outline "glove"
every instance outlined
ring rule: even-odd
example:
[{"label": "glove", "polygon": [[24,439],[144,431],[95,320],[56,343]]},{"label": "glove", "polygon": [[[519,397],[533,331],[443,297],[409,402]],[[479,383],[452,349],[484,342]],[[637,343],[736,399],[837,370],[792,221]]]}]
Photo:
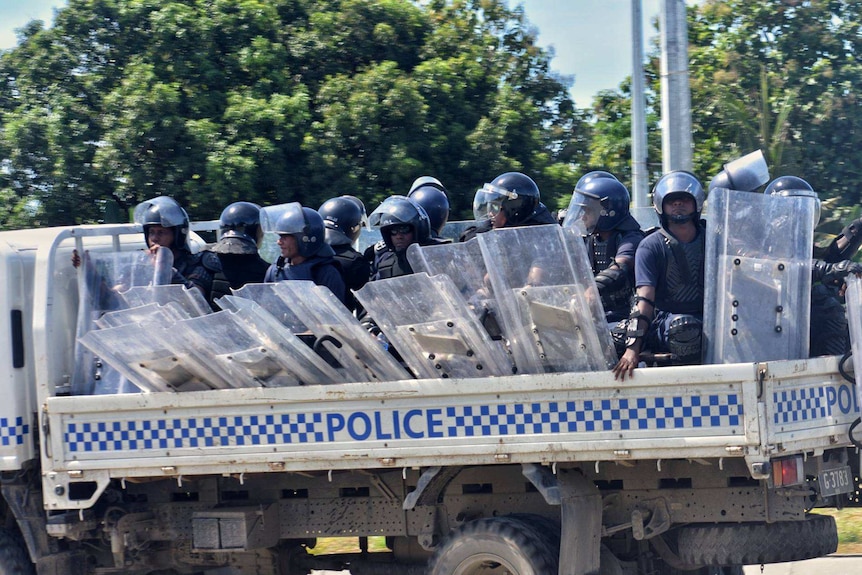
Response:
[{"label": "glove", "polygon": [[816,260],[813,269],[813,277],[814,281],[819,281],[824,285],[834,287],[840,287],[844,282],[844,278],[851,273],[858,275],[862,275],[862,264],[848,260],[844,260],[834,263],[827,263],[820,260]]}]

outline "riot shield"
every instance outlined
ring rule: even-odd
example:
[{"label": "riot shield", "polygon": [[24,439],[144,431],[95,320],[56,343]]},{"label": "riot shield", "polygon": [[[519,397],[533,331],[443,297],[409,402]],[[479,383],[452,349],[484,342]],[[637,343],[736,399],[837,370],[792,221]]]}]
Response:
[{"label": "riot shield", "polygon": [[183,309],[191,318],[211,313],[212,309],[207,302],[201,290],[194,288],[188,288],[180,284],[171,284],[169,285],[158,285],[142,287],[134,287],[120,293],[119,295],[125,306],[130,308],[155,303],[163,306],[170,304],[174,307]]},{"label": "riot shield", "polygon": [[227,296],[224,302],[220,299],[215,303],[223,309],[236,309],[236,303],[235,298],[244,298],[255,302],[274,317],[286,328],[292,333],[299,334],[310,331],[309,329],[292,310],[290,305],[275,292],[275,283],[262,283],[260,284],[247,284],[238,290],[232,290],[234,296]]},{"label": "riot shield", "polygon": [[775,196],[717,188],[710,193],[710,220],[707,226],[704,313],[704,355],[706,363],[732,363],[804,358],[808,357],[814,213],[820,208],[815,197]]},{"label": "riot shield", "polygon": [[[171,281],[173,259],[170,250],[160,248],[154,256],[147,251],[99,253],[84,252],[79,271],[84,277],[79,295],[78,319],[76,337],[80,338],[98,327],[96,321],[107,312],[127,307],[120,293],[136,286],[150,286]],[[108,394],[131,391],[124,383],[121,376],[114,369],[106,368],[100,358],[94,355],[86,346],[76,345],[75,354],[75,370],[72,380],[72,393],[77,395],[90,394]]]},{"label": "riot shield", "polygon": [[369,283],[356,293],[356,297],[382,330],[415,375],[420,378],[467,378],[508,375],[513,374],[513,365],[506,353],[488,335],[475,315],[470,311],[455,285],[447,275],[429,276],[423,272]]},{"label": "riot shield", "polygon": [[154,323],[158,325],[167,326],[177,321],[191,317],[181,308],[170,304],[162,306],[156,303],[152,303],[132,308],[108,312],[95,321],[99,329],[105,329],[132,324]]},{"label": "riot shield", "polygon": [[846,277],[847,288],[845,292],[847,317],[848,321],[854,369],[855,386],[857,398],[857,405],[862,406],[862,279],[851,274]]},{"label": "riot shield", "polygon": [[616,361],[612,340],[606,323],[583,241],[577,234],[565,232],[558,224],[493,230],[477,236],[503,320],[505,333],[520,373],[578,372],[609,369]]},{"label": "riot shield", "polygon": [[171,342],[184,342],[186,348],[196,355],[199,360],[211,362],[234,387],[278,387],[337,382],[339,377],[321,361],[317,365],[306,360],[308,350],[302,350],[304,344],[282,328],[274,332],[266,332],[258,328],[250,310],[242,309],[235,312],[224,311],[177,322],[171,331]]},{"label": "riot shield", "polygon": [[291,280],[273,283],[275,291],[309,329],[313,335],[315,349],[331,357],[352,376],[352,381],[391,381],[409,378],[408,374],[390,354],[380,346],[376,339],[369,334],[328,288],[316,285],[312,282]]},{"label": "riot shield", "polygon": [[142,324],[129,324],[111,328],[91,331],[79,338],[79,342],[99,358],[95,377],[99,379],[102,366],[111,366],[141,390],[148,392],[167,391],[190,391],[231,387],[231,383],[224,378],[219,370],[213,368],[207,360],[202,361],[185,346],[175,350],[171,340],[172,326],[165,327],[152,323]]},{"label": "riot shield", "polygon": [[473,314],[477,316],[489,335],[494,339],[499,339],[502,335],[497,304],[479,244],[478,239],[474,238],[466,242],[424,246],[417,244],[410,245],[407,250],[408,260],[415,273],[424,272],[433,277],[442,274],[448,276]]}]

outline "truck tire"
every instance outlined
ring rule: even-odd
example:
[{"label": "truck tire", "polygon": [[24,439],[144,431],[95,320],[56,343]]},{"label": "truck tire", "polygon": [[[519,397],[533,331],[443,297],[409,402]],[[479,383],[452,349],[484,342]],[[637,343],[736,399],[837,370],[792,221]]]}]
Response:
[{"label": "truck tire", "polygon": [[837,530],[834,518],[826,515],[812,515],[803,521],[781,522],[769,524],[757,523],[726,525],[692,526],[680,529],[678,540],[678,552],[681,559],[687,563],[698,565],[738,565],[761,564],[802,560],[819,557],[835,552],[838,543]]},{"label": "truck tire", "polygon": [[34,575],[35,571],[33,563],[30,560],[29,555],[21,539],[14,534],[7,530],[0,528],[0,575]]},{"label": "truck tire", "polygon": [[542,531],[524,522],[522,518],[496,517],[475,520],[467,523],[452,532],[437,549],[429,561],[428,575],[546,575],[558,572],[559,548],[554,545]]}]

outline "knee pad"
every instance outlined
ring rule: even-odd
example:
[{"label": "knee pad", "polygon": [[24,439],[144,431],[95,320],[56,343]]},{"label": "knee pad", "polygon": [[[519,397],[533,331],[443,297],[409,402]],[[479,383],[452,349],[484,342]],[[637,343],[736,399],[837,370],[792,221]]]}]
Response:
[{"label": "knee pad", "polygon": [[702,354],[702,321],[697,317],[690,315],[678,315],[671,320],[668,329],[668,349],[676,358],[674,363],[684,365],[700,363]]}]

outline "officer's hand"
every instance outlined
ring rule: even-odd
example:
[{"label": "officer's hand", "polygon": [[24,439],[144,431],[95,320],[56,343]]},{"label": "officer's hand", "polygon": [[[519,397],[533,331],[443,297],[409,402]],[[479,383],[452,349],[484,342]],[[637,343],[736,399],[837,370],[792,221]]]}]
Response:
[{"label": "officer's hand", "polygon": [[612,369],[615,378],[625,382],[626,376],[633,377],[633,370],[637,367],[639,358],[637,352],[631,348],[627,348],[625,352],[616,365]]},{"label": "officer's hand", "polygon": [[862,274],[862,264],[848,260],[844,260],[830,264],[826,264],[823,274],[821,278],[821,283],[828,286],[839,287],[844,283],[844,279],[848,274],[852,273],[858,276]]},{"label": "officer's hand", "polygon": [[80,255],[78,254],[77,249],[73,249],[72,254],[71,261],[72,265],[76,268],[80,267],[81,261]]}]

